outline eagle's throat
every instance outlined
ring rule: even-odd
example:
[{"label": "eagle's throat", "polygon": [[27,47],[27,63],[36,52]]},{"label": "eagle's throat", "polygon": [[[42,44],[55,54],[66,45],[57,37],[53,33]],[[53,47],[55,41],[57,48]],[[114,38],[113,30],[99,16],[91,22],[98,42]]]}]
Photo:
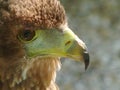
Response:
[{"label": "eagle's throat", "polygon": [[[3,78],[1,83],[4,83],[2,87],[2,90],[58,90],[57,85],[55,83],[56,76],[56,72],[60,67],[60,63],[59,58],[53,58],[50,57],[46,58],[36,58],[31,62],[27,61],[29,62],[23,64],[21,69],[20,69],[18,65],[18,68],[17,65],[12,69],[9,70],[9,68],[6,72],[7,72],[6,74],[5,71],[2,72],[4,73],[0,73],[2,77]],[[18,69],[16,69],[17,67]]]}]

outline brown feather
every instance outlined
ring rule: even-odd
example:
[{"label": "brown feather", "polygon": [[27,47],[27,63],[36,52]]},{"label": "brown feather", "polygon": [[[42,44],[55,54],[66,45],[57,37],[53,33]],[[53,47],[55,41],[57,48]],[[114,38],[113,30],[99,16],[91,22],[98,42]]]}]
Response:
[{"label": "brown feather", "polygon": [[1,73],[0,73],[2,85],[2,90],[58,90],[58,88],[55,83],[56,72],[60,64],[59,59],[57,58],[53,58],[50,57],[46,58],[37,58],[33,59],[30,61],[24,58],[25,59],[21,59],[21,61],[19,63],[17,62],[8,67],[7,67],[2,70],[0,70],[0,72],[3,72]]},{"label": "brown feather", "polygon": [[41,28],[58,28],[61,24],[65,24],[66,22],[65,12],[63,7],[58,0],[11,0],[5,1],[7,0],[3,0],[1,1],[0,2],[0,19],[2,23],[3,23],[7,22],[6,23],[10,22],[11,24],[11,22],[24,24],[32,26],[37,26]]},{"label": "brown feather", "polygon": [[37,57],[31,60],[25,58],[25,52],[23,46],[19,40],[17,39],[17,35],[19,31],[23,28],[31,26],[33,29],[37,27],[40,28],[49,28],[47,29],[54,28],[59,28],[60,26],[65,24],[66,22],[65,12],[63,7],[58,0],[0,0],[0,90],[58,90],[58,88],[56,84],[55,83],[56,71],[60,66],[60,62],[58,57],[55,58],[51,57],[41,58]]}]

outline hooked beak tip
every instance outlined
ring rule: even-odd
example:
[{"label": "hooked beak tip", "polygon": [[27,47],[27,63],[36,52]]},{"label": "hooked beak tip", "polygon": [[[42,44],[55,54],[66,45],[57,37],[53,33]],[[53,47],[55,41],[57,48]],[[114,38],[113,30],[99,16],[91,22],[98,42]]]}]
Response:
[{"label": "hooked beak tip", "polygon": [[89,54],[86,50],[83,55],[83,57],[85,65],[85,69],[86,71],[89,65]]}]

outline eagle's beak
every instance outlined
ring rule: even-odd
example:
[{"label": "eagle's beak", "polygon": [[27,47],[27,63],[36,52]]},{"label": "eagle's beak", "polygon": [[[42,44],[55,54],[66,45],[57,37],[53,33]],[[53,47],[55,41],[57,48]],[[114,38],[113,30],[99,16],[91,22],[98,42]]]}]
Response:
[{"label": "eagle's beak", "polygon": [[88,67],[89,63],[89,53],[87,52],[87,48],[85,44],[82,40],[77,37],[79,36],[76,36],[69,28],[65,31],[68,36],[67,39],[68,37],[72,37],[74,38],[70,38],[72,39],[66,43],[66,47],[68,43],[69,45],[71,41],[71,44],[69,48],[67,49],[67,53],[68,57],[73,58],[75,60],[83,60],[85,64],[85,71]]},{"label": "eagle's beak", "polygon": [[68,57],[78,61],[83,60],[85,64],[85,68],[86,70],[89,64],[89,54],[88,54],[86,46],[83,41],[78,38],[69,28],[66,28],[66,29],[62,31],[56,30],[36,30],[36,37],[37,38],[33,39],[33,41],[26,43],[25,44],[25,50],[28,57],[33,57],[37,56],[42,57]]},{"label": "eagle's beak", "polygon": [[[88,53],[86,48],[84,48],[84,46],[86,44],[82,45],[83,42],[82,41],[80,41],[80,38],[79,41],[75,40],[75,41],[73,41],[72,45],[68,48],[68,50],[67,50],[67,56],[74,59],[74,60],[83,60],[85,64],[85,71],[87,68],[89,64],[89,53]],[[80,42],[79,42],[80,41]]]}]

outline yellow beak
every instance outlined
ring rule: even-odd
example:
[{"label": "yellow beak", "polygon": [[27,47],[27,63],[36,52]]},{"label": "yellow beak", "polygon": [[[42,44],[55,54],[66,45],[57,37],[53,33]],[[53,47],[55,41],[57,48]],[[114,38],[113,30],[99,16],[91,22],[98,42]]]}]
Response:
[{"label": "yellow beak", "polygon": [[55,30],[36,30],[36,38],[33,40],[27,43],[25,43],[25,47],[27,56],[29,57],[33,57],[37,56],[46,57],[50,56],[53,57],[68,57],[78,61],[83,60],[85,64],[85,68],[86,70],[89,64],[89,54],[88,54],[86,46],[83,41],[78,38],[69,28],[66,29],[62,31],[58,30],[53,29]]}]

